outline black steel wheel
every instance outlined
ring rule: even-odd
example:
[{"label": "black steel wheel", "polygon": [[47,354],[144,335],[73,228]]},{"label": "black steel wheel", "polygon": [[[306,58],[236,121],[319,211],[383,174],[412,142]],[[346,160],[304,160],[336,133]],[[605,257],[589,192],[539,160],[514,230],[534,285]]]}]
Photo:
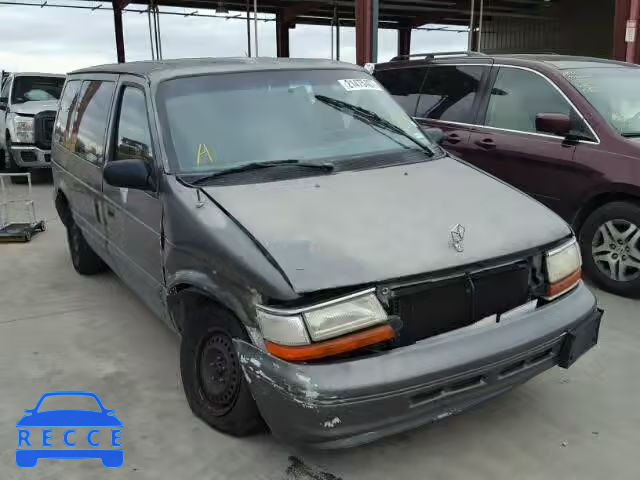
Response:
[{"label": "black steel wheel", "polygon": [[212,407],[212,412],[217,415],[225,415],[232,408],[237,397],[241,381],[242,371],[233,349],[233,343],[231,337],[223,331],[215,331],[202,343],[197,365],[200,388]]},{"label": "black steel wheel", "polygon": [[196,416],[217,430],[236,436],[245,436],[264,429],[264,425],[245,378],[233,344],[234,337],[249,342],[248,337],[241,324],[230,312],[199,296],[199,301],[191,300],[185,303],[182,336],[180,350],[180,369],[185,394],[190,407]]}]

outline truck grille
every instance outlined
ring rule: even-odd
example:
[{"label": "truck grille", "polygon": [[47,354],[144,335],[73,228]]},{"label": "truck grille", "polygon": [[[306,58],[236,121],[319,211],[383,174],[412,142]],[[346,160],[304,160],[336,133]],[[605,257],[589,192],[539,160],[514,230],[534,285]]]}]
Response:
[{"label": "truck grille", "polygon": [[398,341],[402,345],[407,345],[419,340],[467,326],[490,315],[503,313],[527,302],[530,296],[529,282],[530,266],[526,261],[507,266],[474,273],[461,275],[445,280],[395,289],[390,304],[391,313],[400,317],[402,325]]},{"label": "truck grille", "polygon": [[36,146],[41,149],[48,150],[51,148],[51,143],[56,114],[56,111],[44,111],[35,115],[34,122],[34,137]]}]

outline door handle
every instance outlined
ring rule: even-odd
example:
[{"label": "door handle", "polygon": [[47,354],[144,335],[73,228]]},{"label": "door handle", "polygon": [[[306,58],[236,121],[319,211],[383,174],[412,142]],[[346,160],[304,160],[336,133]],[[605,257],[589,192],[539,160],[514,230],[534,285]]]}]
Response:
[{"label": "door handle", "polygon": [[489,150],[494,149],[496,148],[496,144],[493,139],[489,138],[483,138],[485,139],[475,141],[475,144],[484,149]]},{"label": "door handle", "polygon": [[448,143],[452,144],[456,144],[461,142],[461,139],[459,135],[455,133],[451,133],[451,134],[445,136],[445,141]]},{"label": "door handle", "polygon": [[114,209],[108,206],[106,209],[108,217],[114,217],[115,213]]}]

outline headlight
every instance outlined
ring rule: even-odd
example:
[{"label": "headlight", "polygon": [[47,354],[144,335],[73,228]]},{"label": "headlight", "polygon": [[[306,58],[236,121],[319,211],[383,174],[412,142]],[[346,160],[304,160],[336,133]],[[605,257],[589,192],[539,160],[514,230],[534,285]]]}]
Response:
[{"label": "headlight", "polygon": [[[256,315],[268,349],[273,354],[289,360],[308,360],[342,353],[393,338],[395,334],[392,328],[387,324],[387,314],[371,289],[334,300],[296,310],[282,310],[259,306]],[[386,325],[377,329],[368,328],[382,324]]]},{"label": "headlight", "polygon": [[546,253],[546,264],[547,280],[549,285],[548,290],[547,299],[552,299],[566,292],[575,286],[580,282],[582,261],[579,247],[575,238],[562,246]]},{"label": "headlight", "polygon": [[20,143],[34,143],[34,119],[30,117],[16,116],[14,119],[16,141]]}]

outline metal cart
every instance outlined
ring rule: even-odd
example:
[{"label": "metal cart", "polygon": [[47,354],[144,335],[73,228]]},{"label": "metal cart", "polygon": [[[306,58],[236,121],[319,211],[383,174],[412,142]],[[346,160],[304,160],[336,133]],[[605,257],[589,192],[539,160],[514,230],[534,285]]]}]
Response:
[{"label": "metal cart", "polygon": [[[35,204],[32,198],[32,192],[31,173],[0,173],[0,243],[7,242],[27,242],[31,240],[32,236],[39,232],[44,232],[46,227],[44,220],[36,220]],[[7,183],[10,177],[27,177],[27,183],[26,187],[13,185],[10,189]],[[26,196],[14,193],[17,191],[26,190]]]}]

